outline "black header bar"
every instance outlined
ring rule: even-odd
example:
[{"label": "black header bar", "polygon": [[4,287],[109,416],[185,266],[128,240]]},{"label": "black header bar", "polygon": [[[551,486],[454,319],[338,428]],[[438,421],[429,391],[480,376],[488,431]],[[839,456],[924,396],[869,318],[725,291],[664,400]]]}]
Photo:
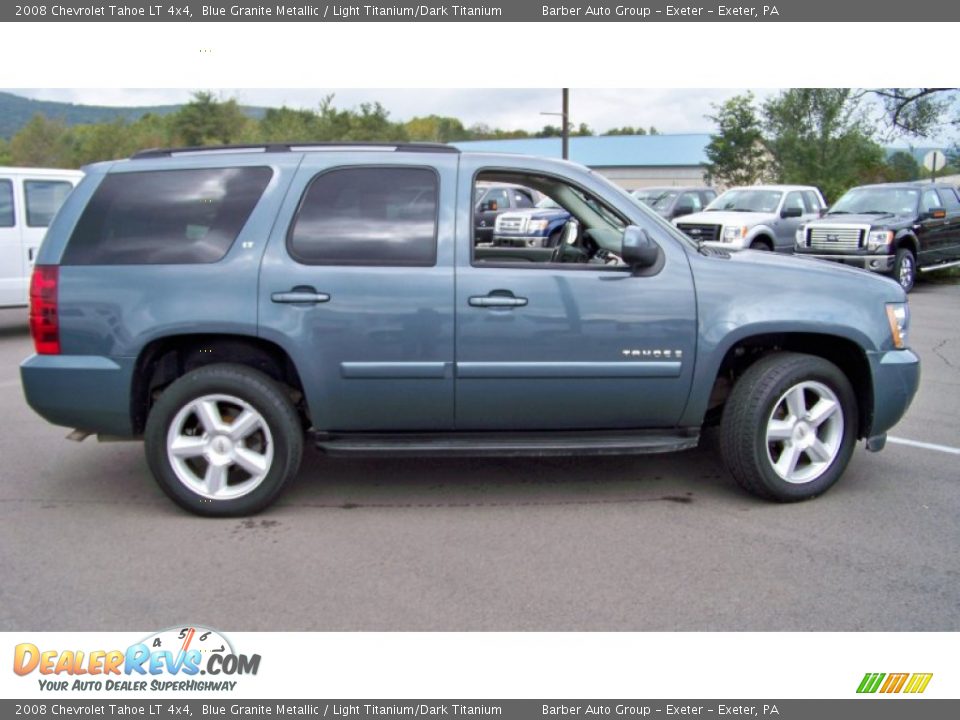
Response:
[{"label": "black header bar", "polygon": [[[270,22],[518,22],[851,22],[948,22],[960,19],[960,4],[933,0],[913,0],[908,3],[897,0],[766,0],[762,2],[717,2],[700,0],[671,2],[598,2],[535,0],[501,0],[497,2],[478,2],[463,0],[463,4],[430,0],[419,2],[296,2],[276,3],[239,0],[233,2],[153,1],[101,2],[97,0],[27,0],[22,4],[3,4],[0,8],[0,22]],[[864,38],[857,33],[852,38]]]}]

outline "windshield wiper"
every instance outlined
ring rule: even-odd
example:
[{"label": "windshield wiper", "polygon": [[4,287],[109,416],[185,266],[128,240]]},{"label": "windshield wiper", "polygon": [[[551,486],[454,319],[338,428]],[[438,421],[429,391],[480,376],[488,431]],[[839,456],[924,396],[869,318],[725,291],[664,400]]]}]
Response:
[{"label": "windshield wiper", "polygon": [[861,214],[876,214],[880,215],[893,214],[888,211],[880,210],[865,210],[861,212],[863,213]]},{"label": "windshield wiper", "polygon": [[825,213],[828,215],[833,215],[850,214],[848,211],[832,210]]}]

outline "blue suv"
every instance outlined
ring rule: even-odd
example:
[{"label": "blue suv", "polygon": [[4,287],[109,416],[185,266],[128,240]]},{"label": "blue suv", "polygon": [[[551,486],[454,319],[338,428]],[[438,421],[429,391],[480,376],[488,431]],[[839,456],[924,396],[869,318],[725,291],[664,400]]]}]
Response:
[{"label": "blue suv", "polygon": [[[790,502],[821,494],[841,476],[859,438],[875,451],[906,410],[918,386],[919,364],[908,343],[909,314],[904,291],[891,280],[829,263],[750,252],[732,254],[698,245],[601,176],[581,166],[549,159],[460,152],[453,147],[418,144],[358,146],[354,143],[152,150],[90,167],[53,221],[40,250],[31,285],[30,324],[36,352],[20,366],[29,405],[50,422],[73,428],[75,440],[91,434],[144,440],[148,463],[158,483],[173,500],[194,513],[217,516],[251,514],[268,506],[297,472],[305,439],[332,455],[454,455],[642,454],[692,448],[704,425],[721,424],[721,455],[737,483],[760,497]],[[529,188],[569,213],[556,246],[497,246],[475,237],[475,188],[498,183]]]}]

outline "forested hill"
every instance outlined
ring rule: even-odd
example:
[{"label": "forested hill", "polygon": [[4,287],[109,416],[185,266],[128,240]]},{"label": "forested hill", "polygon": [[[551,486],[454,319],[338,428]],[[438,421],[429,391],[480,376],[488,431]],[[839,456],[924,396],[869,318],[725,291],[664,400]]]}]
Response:
[{"label": "forested hill", "polygon": [[[39,113],[50,119],[59,119],[69,125],[109,122],[116,119],[135,120],[147,114],[166,115],[177,111],[182,105],[170,105],[131,107],[119,107],[88,105],[30,99],[6,92],[0,92],[0,138],[9,139],[35,115]],[[263,116],[265,109],[256,107],[241,107],[244,114],[257,119]]]}]

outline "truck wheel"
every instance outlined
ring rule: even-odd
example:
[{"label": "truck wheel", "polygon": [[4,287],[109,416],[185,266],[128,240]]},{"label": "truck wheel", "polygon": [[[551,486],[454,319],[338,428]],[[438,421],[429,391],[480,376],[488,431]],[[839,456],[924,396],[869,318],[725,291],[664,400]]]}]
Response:
[{"label": "truck wheel", "polygon": [[857,402],[850,383],[839,367],[821,358],[797,353],[778,352],[759,360],[747,370],[735,385],[726,403],[721,424],[721,453],[727,467],[739,485],[754,495],[782,502],[803,500],[822,494],[837,481],[848,464],[856,442]]},{"label": "truck wheel", "polygon": [[905,292],[909,293],[914,287],[916,276],[916,261],[912,251],[906,248],[901,248],[897,250],[894,262],[893,273],[893,278],[898,282]]},{"label": "truck wheel", "polygon": [[763,240],[755,240],[750,245],[749,249],[757,251],[772,251],[772,247],[767,241]]},{"label": "truck wheel", "polygon": [[203,367],[188,373],[170,385],[152,407],[146,424],[145,443],[146,458],[156,481],[169,497],[189,511],[204,516],[236,516],[257,513],[272,503],[286,482],[297,473],[302,455],[303,430],[296,410],[282,387],[263,373],[241,365],[219,364]]}]

